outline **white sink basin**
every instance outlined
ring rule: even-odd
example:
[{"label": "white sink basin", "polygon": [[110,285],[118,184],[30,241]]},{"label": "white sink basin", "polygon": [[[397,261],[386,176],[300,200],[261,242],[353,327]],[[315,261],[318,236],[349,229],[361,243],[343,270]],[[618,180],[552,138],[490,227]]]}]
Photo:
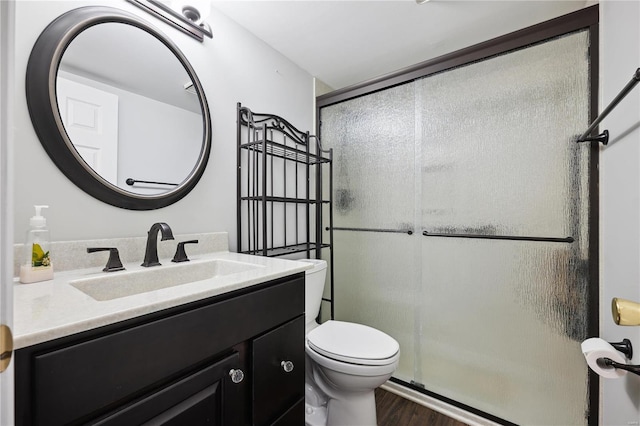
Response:
[{"label": "white sink basin", "polygon": [[105,301],[153,291],[185,284],[243,272],[262,267],[254,264],[224,260],[215,259],[201,262],[189,262],[152,267],[144,270],[117,272],[99,276],[74,280],[68,283],[76,288],[98,301]]}]

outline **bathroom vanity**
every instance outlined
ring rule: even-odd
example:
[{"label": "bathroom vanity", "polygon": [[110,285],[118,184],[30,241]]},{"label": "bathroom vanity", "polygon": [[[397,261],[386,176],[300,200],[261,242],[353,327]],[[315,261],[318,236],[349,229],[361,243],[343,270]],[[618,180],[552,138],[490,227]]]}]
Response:
[{"label": "bathroom vanity", "polygon": [[[182,276],[187,269],[197,270],[202,263],[239,264],[238,271],[162,289],[122,295],[109,299],[76,284],[80,281],[95,280],[100,285],[122,283],[101,281],[118,275],[89,270],[62,272],[52,281],[28,285],[16,284],[16,424],[22,425],[96,424],[105,425],[171,424],[182,425],[216,424],[233,425],[299,425],[304,423],[304,273],[308,266],[303,263],[223,252],[193,257],[191,265],[164,264],[147,272],[164,271],[169,275]],[[129,277],[137,287],[147,271],[127,265]]]},{"label": "bathroom vanity", "polygon": [[[182,237],[182,245],[198,239],[197,247],[189,247],[190,262],[171,263],[176,243],[156,245],[159,222],[148,233],[154,251],[166,249],[159,266],[144,238],[78,242],[51,248],[56,277],[51,281],[14,285],[14,344],[16,419],[18,425],[98,424],[128,425],[149,424],[299,425],[304,423],[304,271],[310,264],[231,253],[227,250],[228,235],[222,235],[224,247],[202,252],[203,235]],[[48,24],[33,45],[25,73],[26,100],[34,129],[51,160],[70,181],[95,199],[126,210],[156,210],[180,201],[197,185],[207,166],[211,149],[211,118],[204,90],[191,64],[173,41],[136,14],[110,7],[85,6],[63,13]],[[81,150],[96,133],[78,133],[73,111],[81,116],[92,117],[116,137],[101,145],[102,162]],[[102,272],[107,258],[96,262],[102,249],[113,253],[117,247],[126,271]],[[117,119],[123,111],[138,111],[148,107],[139,98],[154,99],[153,111],[145,109],[149,121],[134,119],[132,127]],[[159,69],[169,73],[155,85],[132,83],[131,76],[157,75]],[[77,88],[87,97],[65,108]],[[90,102],[96,91],[108,93],[110,101]],[[175,81],[188,82],[160,97],[156,96]],[[109,156],[102,153],[116,146],[127,147]],[[92,81],[90,76],[108,74],[106,81]],[[176,108],[185,113],[186,120],[176,120]],[[172,234],[162,226],[162,242]],[[183,95],[186,88],[197,96]],[[126,50],[117,43],[126,39]],[[123,155],[125,151],[144,155]]]}]

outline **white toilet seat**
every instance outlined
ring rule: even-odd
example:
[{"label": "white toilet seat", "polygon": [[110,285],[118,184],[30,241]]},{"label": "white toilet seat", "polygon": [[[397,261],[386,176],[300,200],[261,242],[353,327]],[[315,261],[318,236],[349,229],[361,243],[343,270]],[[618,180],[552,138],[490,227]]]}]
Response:
[{"label": "white toilet seat", "polygon": [[333,359],[317,352],[310,347],[307,340],[305,344],[305,351],[311,360],[321,366],[334,371],[355,376],[364,376],[369,377],[380,376],[393,373],[398,366],[399,356],[399,352],[393,357],[389,359],[390,363],[385,365],[371,365],[353,364]]},{"label": "white toilet seat", "polygon": [[378,365],[387,365],[393,363],[393,359],[399,351],[399,345],[396,340],[379,330],[362,324],[330,320],[317,327],[308,333],[307,338],[309,347],[318,353],[335,360],[352,364],[373,366]]},{"label": "white toilet seat", "polygon": [[305,347],[307,354],[317,363],[333,370],[353,375],[368,376],[376,376],[391,373],[396,369],[399,358],[399,344],[395,339],[376,329],[360,324],[337,321],[327,321],[307,334]]}]

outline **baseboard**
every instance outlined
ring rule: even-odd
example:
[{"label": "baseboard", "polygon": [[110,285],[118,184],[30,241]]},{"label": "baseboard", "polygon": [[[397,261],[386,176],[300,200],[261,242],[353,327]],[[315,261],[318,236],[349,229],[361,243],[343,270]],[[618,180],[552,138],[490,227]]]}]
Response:
[{"label": "baseboard", "polygon": [[396,394],[401,397],[421,405],[468,425],[475,426],[497,426],[499,424],[477,415],[466,411],[460,408],[414,390],[393,382],[388,381],[380,387],[386,391]]}]

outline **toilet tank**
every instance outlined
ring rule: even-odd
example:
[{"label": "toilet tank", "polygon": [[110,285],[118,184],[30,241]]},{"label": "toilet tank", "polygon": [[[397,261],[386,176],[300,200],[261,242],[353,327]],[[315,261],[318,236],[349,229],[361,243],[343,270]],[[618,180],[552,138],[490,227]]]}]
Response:
[{"label": "toilet tank", "polygon": [[319,313],[324,289],[327,266],[326,261],[317,259],[302,259],[298,261],[313,263],[313,268],[305,271],[305,309],[306,323],[313,322]]}]

